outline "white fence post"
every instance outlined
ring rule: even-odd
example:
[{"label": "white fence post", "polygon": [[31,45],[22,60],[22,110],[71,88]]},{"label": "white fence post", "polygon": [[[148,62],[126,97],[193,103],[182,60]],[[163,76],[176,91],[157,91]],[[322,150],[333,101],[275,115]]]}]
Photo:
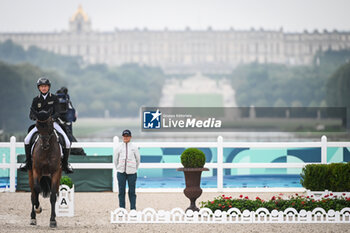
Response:
[{"label": "white fence post", "polygon": [[16,189],[15,184],[16,186],[15,180],[16,182],[16,171],[17,167],[16,154],[16,137],[12,136],[11,135],[10,142],[10,192],[15,192]]},{"label": "white fence post", "polygon": [[217,141],[218,145],[217,143],[217,186],[218,192],[224,191],[223,190],[223,138],[222,136],[218,136]]},{"label": "white fence post", "polygon": [[327,164],[327,138],[324,134],[321,138],[321,163],[323,164]]},{"label": "white fence post", "polygon": [[112,179],[113,185],[112,183],[113,192],[117,192],[118,191],[117,186],[118,188],[117,184],[116,173],[116,169],[114,165],[114,159],[115,157],[117,152],[117,148],[119,144],[119,140],[118,136],[114,136],[113,139],[113,152],[112,161],[113,165],[112,174]]}]

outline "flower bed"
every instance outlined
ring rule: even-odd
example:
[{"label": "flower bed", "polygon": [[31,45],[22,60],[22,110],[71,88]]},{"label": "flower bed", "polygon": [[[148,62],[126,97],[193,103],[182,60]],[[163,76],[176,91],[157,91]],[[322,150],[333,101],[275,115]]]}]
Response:
[{"label": "flower bed", "polygon": [[296,194],[286,198],[281,194],[277,196],[273,196],[270,200],[263,200],[257,196],[254,200],[249,199],[248,196],[244,196],[242,195],[238,198],[232,198],[231,196],[227,196],[223,195],[218,197],[211,201],[201,202],[201,208],[208,208],[214,212],[217,210],[223,211],[227,211],[232,208],[236,208],[243,212],[244,210],[255,211],[261,208],[265,208],[271,212],[271,211],[275,210],[279,211],[283,211],[289,208],[293,208],[298,211],[302,210],[311,211],[317,208],[321,208],[326,211],[330,210],[339,211],[346,207],[350,207],[350,197],[347,196],[346,193],[341,193],[343,194],[339,196],[333,195],[327,195],[321,199],[315,200],[313,195],[309,196],[300,195]]}]

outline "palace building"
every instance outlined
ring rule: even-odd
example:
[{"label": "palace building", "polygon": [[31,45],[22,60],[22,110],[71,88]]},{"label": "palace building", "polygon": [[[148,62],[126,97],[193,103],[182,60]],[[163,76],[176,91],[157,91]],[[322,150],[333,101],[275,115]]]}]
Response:
[{"label": "palace building", "polygon": [[207,73],[228,73],[238,65],[254,62],[263,63],[274,63],[292,65],[307,65],[312,63],[314,55],[319,51],[350,49],[350,31],[342,32],[335,30],[331,32],[325,30],[321,32],[316,30],[312,32],[305,31],[301,33],[294,33],[284,32],[283,29],[277,30],[252,29],[248,30],[236,30],[232,28],[228,30],[215,30],[209,27],[205,30],[193,30],[189,28],[182,30],[155,30],[141,29],[119,30],[104,32],[93,30],[89,17],[80,5],[69,21],[69,30],[60,32],[28,33],[0,33],[0,42],[10,39],[14,42],[21,45],[26,49],[32,45],[55,53],[64,55],[81,56],[87,64],[105,63],[109,65],[119,65],[127,63],[137,63],[142,65],[159,66],[167,73],[177,74],[198,72]]}]

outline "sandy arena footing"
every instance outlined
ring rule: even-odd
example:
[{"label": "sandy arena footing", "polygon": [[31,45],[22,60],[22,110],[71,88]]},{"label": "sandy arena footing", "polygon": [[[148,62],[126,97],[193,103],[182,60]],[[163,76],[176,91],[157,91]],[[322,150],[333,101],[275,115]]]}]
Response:
[{"label": "sandy arena footing", "polygon": [[[196,232],[284,232],[342,232],[350,232],[350,224],[247,224],[110,224],[110,213],[118,207],[118,197],[117,193],[107,192],[88,193],[78,192],[75,195],[75,217],[57,217],[57,229],[52,229],[56,232],[141,232],[183,232],[187,231]],[[26,192],[20,192],[16,193],[0,193],[0,232],[46,232],[53,230],[49,229],[50,205],[49,199],[43,199],[40,195],[40,202],[43,208],[43,212],[37,216],[37,226],[33,226],[29,225],[31,208],[30,193]],[[137,209],[142,210],[146,208],[151,207],[157,210],[170,210],[177,207],[185,209],[189,206],[189,202],[183,193],[137,193]],[[269,199],[274,195],[278,195],[279,193],[243,193],[203,193],[197,202],[211,200],[220,195],[224,194],[228,196],[237,197],[241,194],[252,199],[258,196],[263,199]],[[287,196],[293,193],[283,193]]]}]

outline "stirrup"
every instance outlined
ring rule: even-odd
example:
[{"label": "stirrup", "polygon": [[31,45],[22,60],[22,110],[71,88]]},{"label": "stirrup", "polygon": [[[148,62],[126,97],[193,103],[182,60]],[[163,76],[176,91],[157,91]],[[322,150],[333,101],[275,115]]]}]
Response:
[{"label": "stirrup", "polygon": [[74,172],[70,164],[67,164],[65,167],[63,164],[62,169],[66,174],[69,174],[74,173]]}]

